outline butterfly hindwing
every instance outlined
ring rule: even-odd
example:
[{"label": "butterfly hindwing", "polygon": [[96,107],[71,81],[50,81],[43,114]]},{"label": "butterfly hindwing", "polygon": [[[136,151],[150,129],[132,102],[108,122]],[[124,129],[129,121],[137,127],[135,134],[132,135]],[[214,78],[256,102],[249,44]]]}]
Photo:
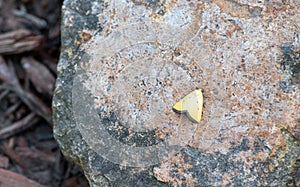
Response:
[{"label": "butterfly hindwing", "polygon": [[192,92],[186,96],[174,105],[173,108],[174,111],[180,113],[186,113],[190,120],[194,122],[200,122],[202,113],[203,99],[202,91],[203,90],[199,89]]}]

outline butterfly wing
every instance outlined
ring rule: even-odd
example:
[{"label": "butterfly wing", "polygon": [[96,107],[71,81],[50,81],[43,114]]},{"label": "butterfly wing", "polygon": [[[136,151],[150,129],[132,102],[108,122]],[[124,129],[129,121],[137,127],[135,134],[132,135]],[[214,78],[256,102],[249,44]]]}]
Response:
[{"label": "butterfly wing", "polygon": [[174,111],[178,112],[179,113],[187,113],[187,115],[191,121],[196,122],[200,122],[202,113],[203,99],[203,97],[201,89],[199,89],[192,92],[186,96],[178,102],[173,106]]}]

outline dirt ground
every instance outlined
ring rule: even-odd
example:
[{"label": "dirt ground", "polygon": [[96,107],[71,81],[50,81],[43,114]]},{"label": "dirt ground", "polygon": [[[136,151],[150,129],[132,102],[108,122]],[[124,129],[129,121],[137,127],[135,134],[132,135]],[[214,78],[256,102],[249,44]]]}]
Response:
[{"label": "dirt ground", "polygon": [[56,75],[56,66],[58,62],[60,50],[60,25],[62,0],[0,0],[0,187],[53,186],[61,186],[65,187],[88,186],[87,181],[78,167],[65,159],[61,153],[59,148],[52,135],[52,118],[51,105]]}]

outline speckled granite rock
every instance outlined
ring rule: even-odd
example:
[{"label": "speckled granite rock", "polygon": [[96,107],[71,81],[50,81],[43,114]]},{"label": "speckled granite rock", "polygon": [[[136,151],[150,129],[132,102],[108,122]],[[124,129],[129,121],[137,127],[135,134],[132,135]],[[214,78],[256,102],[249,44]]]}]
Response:
[{"label": "speckled granite rock", "polygon": [[[296,0],[284,1],[280,0],[260,1],[253,0],[171,1],[148,0],[92,1],[75,1],[65,0],[63,9],[62,40],[62,51],[58,70],[59,74],[53,104],[55,126],[54,134],[65,156],[71,159],[82,167],[92,186],[300,186],[300,35],[300,2]],[[186,116],[172,112],[172,107],[177,101],[192,91],[199,88],[203,90],[204,100],[203,115],[200,123],[191,123]]]}]

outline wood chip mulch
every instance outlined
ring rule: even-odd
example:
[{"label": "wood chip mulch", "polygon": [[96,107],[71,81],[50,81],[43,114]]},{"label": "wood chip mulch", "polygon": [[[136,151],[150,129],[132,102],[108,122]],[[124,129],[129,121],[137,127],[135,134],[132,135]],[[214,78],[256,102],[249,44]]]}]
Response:
[{"label": "wood chip mulch", "polygon": [[63,157],[57,144],[53,138],[52,129],[53,125],[52,118],[51,104],[56,76],[56,66],[58,62],[60,50],[60,25],[62,0],[0,0],[0,187],[64,186],[63,187],[89,186],[81,170]]}]

